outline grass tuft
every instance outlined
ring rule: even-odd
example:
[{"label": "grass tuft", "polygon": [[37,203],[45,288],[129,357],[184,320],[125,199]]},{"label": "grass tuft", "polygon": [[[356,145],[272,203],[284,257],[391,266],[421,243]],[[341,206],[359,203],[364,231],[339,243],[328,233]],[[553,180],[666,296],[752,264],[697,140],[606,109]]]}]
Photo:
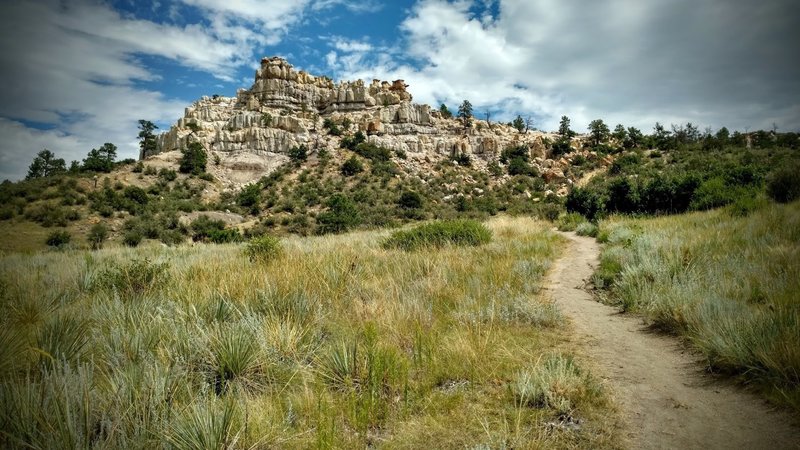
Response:
[{"label": "grass tuft", "polygon": [[490,242],[492,237],[491,231],[479,222],[471,220],[453,220],[428,223],[407,230],[395,231],[383,244],[384,248],[390,249],[395,248],[409,251],[432,247],[442,247],[446,245],[463,246],[478,246]]}]

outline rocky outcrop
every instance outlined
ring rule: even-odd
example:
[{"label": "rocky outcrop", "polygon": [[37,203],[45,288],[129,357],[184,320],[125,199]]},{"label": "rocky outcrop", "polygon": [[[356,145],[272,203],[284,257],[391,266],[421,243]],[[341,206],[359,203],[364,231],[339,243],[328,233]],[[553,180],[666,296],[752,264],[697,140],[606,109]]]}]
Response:
[{"label": "rocky outcrop", "polygon": [[[372,143],[406,153],[409,159],[403,163],[416,170],[424,170],[420,161],[430,161],[434,158],[455,158],[462,154],[473,156],[474,164],[480,168],[495,160],[503,149],[510,146],[524,146],[528,148],[535,167],[549,180],[555,182],[569,181],[563,169],[547,158],[546,137],[553,141],[554,137],[538,132],[521,133],[509,126],[475,120],[472,127],[466,129],[459,120],[446,119],[427,105],[415,104],[404,80],[386,81],[374,80],[368,84],[361,80],[336,83],[328,77],[311,75],[303,71],[296,71],[284,58],[263,58],[250,89],[240,89],[235,97],[203,97],[185,109],[184,116],[166,132],[157,137],[158,153],[183,149],[191,142],[199,142],[210,152],[217,152],[220,156],[248,154],[282,160],[292,147],[306,145],[313,152],[323,147],[336,153],[340,139],[329,135],[322,126],[326,118],[338,123],[350,122],[348,132],[362,131]],[[264,167],[276,167],[265,163]]]}]

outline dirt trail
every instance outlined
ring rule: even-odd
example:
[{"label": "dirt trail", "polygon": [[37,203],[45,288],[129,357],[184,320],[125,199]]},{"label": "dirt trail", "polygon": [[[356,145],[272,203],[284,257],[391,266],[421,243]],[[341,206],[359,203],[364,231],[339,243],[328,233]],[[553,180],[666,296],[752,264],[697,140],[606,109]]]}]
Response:
[{"label": "dirt trail", "polygon": [[598,261],[599,247],[594,239],[579,237],[571,233],[561,233],[571,241],[565,254],[555,265],[549,277],[549,289],[558,306],[571,319],[584,350],[595,363],[600,376],[606,379],[623,411],[627,425],[628,447],[636,449],[764,449],[800,448],[800,429],[788,414],[774,411],[762,400],[723,380],[718,380],[705,374],[697,356],[685,351],[677,339],[652,333],[635,317],[619,314],[617,309],[595,302],[584,287]]}]

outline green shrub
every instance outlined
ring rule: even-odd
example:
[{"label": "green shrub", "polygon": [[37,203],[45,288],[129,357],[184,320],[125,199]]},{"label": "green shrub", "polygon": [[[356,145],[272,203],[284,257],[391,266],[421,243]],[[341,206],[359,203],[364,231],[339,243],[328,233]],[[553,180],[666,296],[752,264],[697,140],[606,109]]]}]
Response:
[{"label": "green shrub", "polygon": [[136,228],[137,229],[131,229],[124,233],[123,238],[123,244],[130,247],[137,247],[141,241],[144,237],[143,233],[140,229]]},{"label": "green shrub", "polygon": [[417,209],[422,207],[422,198],[419,193],[412,191],[407,191],[402,194],[398,200],[398,204],[401,208],[408,209]]},{"label": "green shrub", "polygon": [[296,146],[291,148],[288,153],[290,160],[296,163],[299,163],[307,160],[308,156],[308,149],[305,145]]},{"label": "green shrub", "polygon": [[559,206],[551,203],[547,203],[542,205],[540,209],[540,217],[545,219],[551,222],[555,222],[561,214],[562,210]]},{"label": "green shrub", "polygon": [[88,234],[87,239],[89,241],[90,245],[93,250],[97,250],[102,248],[105,241],[108,237],[108,227],[102,222],[98,222],[97,224],[93,225]]},{"label": "green shrub", "polygon": [[46,244],[51,247],[60,248],[66,245],[70,242],[71,238],[70,233],[65,230],[56,230],[49,234],[46,240]]},{"label": "green shrub", "polygon": [[583,236],[596,237],[598,232],[598,227],[590,222],[583,222],[576,227],[575,231],[578,236]]},{"label": "green shrub", "polygon": [[360,224],[361,220],[358,208],[351,198],[341,194],[335,194],[327,201],[327,210],[319,214],[317,218],[319,225],[317,232],[320,234],[335,233],[342,233]]},{"label": "green shrub", "polygon": [[364,168],[362,163],[354,155],[347,160],[343,164],[340,170],[343,176],[352,176],[359,173],[363,172]]},{"label": "green shrub", "polygon": [[244,239],[238,229],[234,228],[228,228],[230,229],[216,230],[210,230],[204,240],[213,243],[217,244],[228,243],[240,242]]},{"label": "green shrub", "polygon": [[142,188],[135,186],[127,186],[124,190],[123,194],[125,198],[141,205],[147,204],[149,199],[146,192]]},{"label": "green shrub", "polygon": [[225,228],[225,222],[222,220],[214,220],[205,215],[200,215],[198,218],[191,222],[190,227],[193,231],[192,239],[195,241],[202,241],[207,240],[211,233],[224,230]]},{"label": "green shrub", "polygon": [[[176,170],[163,168],[159,170],[158,175],[159,179],[164,180],[162,181],[169,182],[174,181],[177,177],[177,172],[175,171]],[[150,166],[147,167],[150,168]]]},{"label": "green shrub", "polygon": [[738,197],[735,201],[728,206],[728,212],[734,217],[746,217],[763,206],[764,202],[754,195],[744,195]]},{"label": "green shrub", "polygon": [[479,222],[472,220],[453,220],[449,221],[441,221],[424,224],[408,230],[395,231],[388,239],[383,242],[383,247],[388,249],[396,248],[408,251],[426,247],[441,247],[446,245],[467,246],[478,246],[489,242],[492,236],[491,231]]},{"label": "green shrub", "polygon": [[559,231],[575,231],[581,223],[587,222],[585,218],[581,214],[575,213],[571,213],[560,216],[557,227]]},{"label": "green shrub", "polygon": [[159,238],[161,242],[169,246],[178,245],[184,242],[186,238],[184,232],[179,229],[165,229],[159,234]]},{"label": "green shrub", "polygon": [[100,288],[113,289],[120,293],[120,295],[127,296],[142,294],[148,291],[156,288],[166,281],[167,277],[166,271],[169,267],[169,263],[155,263],[146,258],[144,259],[135,259],[130,262],[111,266],[99,274],[97,281]]},{"label": "green shrub", "polygon": [[357,146],[362,143],[366,142],[366,138],[362,132],[358,131],[352,136],[346,136],[341,140],[340,147],[348,149],[352,151],[356,151]]},{"label": "green shrub", "polygon": [[522,371],[513,382],[512,391],[518,404],[534,407],[555,409],[559,414],[568,414],[575,408],[577,403],[599,395],[601,391],[600,385],[586,372],[579,367],[571,356],[565,356],[558,354],[553,354],[538,363],[535,367]]},{"label": "green shrub", "polygon": [[357,154],[366,158],[374,162],[385,162],[391,160],[391,151],[387,148],[366,142],[362,142],[357,145],[354,150]]},{"label": "green shrub", "polygon": [[781,203],[787,203],[800,198],[800,166],[795,165],[793,166],[787,166],[777,170],[770,175],[767,182],[767,194],[774,200]]},{"label": "green shrub", "polygon": [[251,262],[268,262],[278,258],[282,253],[282,247],[279,239],[270,235],[262,235],[262,236],[251,239],[248,243],[245,249],[245,254]]},{"label": "green shrub", "polygon": [[341,136],[343,133],[337,124],[330,118],[326,118],[323,122],[323,127],[328,130],[328,133],[333,136]]},{"label": "green shrub", "polygon": [[191,142],[186,149],[181,149],[182,156],[179,163],[179,171],[182,173],[189,173],[194,175],[198,175],[205,172],[207,163],[207,154],[201,143],[197,142]]},{"label": "green shrub", "polygon": [[261,193],[261,187],[259,183],[252,183],[243,187],[237,196],[237,203],[241,206],[249,209],[252,214],[256,215],[260,211]]}]

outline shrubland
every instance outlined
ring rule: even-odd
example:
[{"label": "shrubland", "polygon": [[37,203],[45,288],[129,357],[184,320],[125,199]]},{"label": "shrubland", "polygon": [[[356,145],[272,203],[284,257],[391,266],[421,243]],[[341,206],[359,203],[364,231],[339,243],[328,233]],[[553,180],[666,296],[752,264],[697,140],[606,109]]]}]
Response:
[{"label": "shrubland", "polygon": [[434,443],[437,448],[492,447],[603,448],[616,446],[616,420],[607,390],[572,351],[563,317],[541,291],[543,277],[565,243],[546,224],[526,218],[497,217],[486,223],[464,223],[446,230],[477,229],[480,241],[451,240],[448,245],[407,251],[384,246],[389,233],[372,231],[320,237],[257,238],[249,243],[171,247],[114,248],[6,255],[0,261],[0,440],[1,447],[184,448],[352,448],[357,447],[420,448]]},{"label": "shrubland", "polygon": [[682,336],[705,357],[709,371],[730,374],[761,390],[778,403],[800,410],[800,202],[782,204],[760,199],[743,214],[737,204],[711,211],[653,218],[614,216],[600,222],[598,239],[605,244],[594,280],[606,301],[620,305],[624,310],[641,313],[657,328]]}]

